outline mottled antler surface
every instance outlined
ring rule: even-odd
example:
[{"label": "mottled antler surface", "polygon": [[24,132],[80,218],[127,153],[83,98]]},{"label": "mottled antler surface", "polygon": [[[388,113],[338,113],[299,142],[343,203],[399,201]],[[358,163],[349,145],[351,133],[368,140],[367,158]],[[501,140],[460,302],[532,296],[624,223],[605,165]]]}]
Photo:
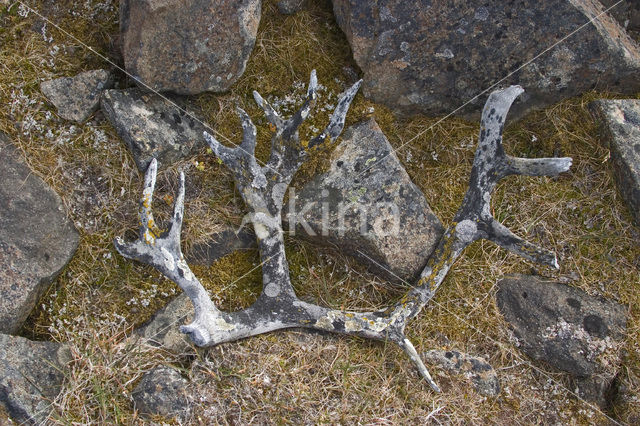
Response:
[{"label": "mottled antler surface", "polygon": [[505,117],[512,103],[523,90],[517,86],[494,92],[489,97],[483,111],[480,135],[467,192],[452,225],[446,230],[419,281],[399,302],[389,308],[373,312],[350,312],[332,309],[308,303],[297,298],[291,284],[284,246],[281,212],[285,191],[293,176],[312,149],[337,138],[343,129],[346,113],[360,86],[361,80],[342,94],[328,125],[322,133],[308,141],[301,141],[297,130],[310,113],[316,98],[317,79],[314,71],[311,75],[306,101],[291,118],[285,120],[255,91],[254,98],[276,130],[271,143],[271,154],[266,166],[260,166],[255,158],[256,128],[244,110],[237,110],[242,122],[243,138],[241,144],[233,148],[223,145],[205,131],[204,137],[216,155],[234,172],[235,182],[248,208],[258,241],[263,270],[263,289],[256,302],[245,310],[229,313],[218,310],[197,278],[192,274],[181,253],[179,237],[183,215],[184,179],[182,173],[173,215],[168,230],[160,235],[153,221],[151,203],[156,174],[156,161],[152,161],[146,174],[140,213],[141,222],[139,239],[132,243],[116,240],[116,247],[123,256],[149,264],[177,283],[194,303],[195,317],[193,323],[181,327],[181,331],[190,335],[196,345],[209,346],[275,330],[296,327],[313,328],[378,340],[393,341],[405,351],[434,390],[439,390],[412,344],[406,337],[404,331],[409,320],[416,316],[435,294],[450,268],[466,247],[476,240],[487,239],[530,260],[557,267],[555,255],[516,236],[492,216],[490,210],[491,194],[499,180],[509,175],[552,176],[568,170],[571,164],[571,158],[524,159],[507,156],[502,148],[502,134]]}]

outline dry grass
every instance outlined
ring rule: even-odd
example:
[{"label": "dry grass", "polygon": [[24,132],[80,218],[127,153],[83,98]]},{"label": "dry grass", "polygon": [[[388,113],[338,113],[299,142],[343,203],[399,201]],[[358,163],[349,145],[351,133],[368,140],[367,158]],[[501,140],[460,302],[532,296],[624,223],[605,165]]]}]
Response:
[{"label": "dry grass", "polygon": [[[109,65],[66,35],[43,25],[35,15],[19,16],[17,4],[9,12],[3,2],[0,13],[0,130],[9,134],[23,152],[32,169],[58,191],[81,234],[80,248],[72,261],[41,301],[21,334],[33,338],[69,341],[75,355],[63,393],[54,403],[53,424],[140,423],[129,396],[141,375],[157,363],[180,364],[190,376],[195,408],[193,423],[320,423],[413,424],[428,421],[443,423],[605,423],[604,416],[573,397],[567,377],[520,354],[494,303],[495,282],[506,273],[535,271],[630,306],[625,362],[619,378],[622,393],[608,414],[628,424],[639,422],[640,366],[640,235],[613,184],[607,149],[599,144],[597,127],[585,108],[588,101],[613,94],[590,93],[531,115],[507,129],[506,148],[511,154],[527,156],[567,155],[575,158],[572,171],[556,179],[510,178],[494,194],[493,213],[519,234],[559,253],[561,270],[545,270],[482,241],[470,247],[451,272],[434,302],[407,330],[419,349],[451,348],[486,357],[499,373],[504,392],[494,400],[478,396],[465,379],[433,369],[444,393],[433,394],[401,352],[392,346],[330,335],[294,331],[261,336],[200,352],[189,370],[189,359],[177,359],[159,350],[134,345],[125,336],[180,290],[146,266],[122,259],[111,246],[114,237],[134,230],[141,176],[121,141],[99,112],[85,125],[73,126],[58,118],[39,92],[40,81]],[[259,124],[259,156],[267,156],[269,134],[250,96],[253,88],[275,101],[292,92],[300,94],[312,68],[316,68],[322,85],[320,108],[350,82],[344,67],[353,67],[347,43],[332,18],[330,2],[320,0],[292,18],[279,15],[272,0],[265,1],[258,40],[245,74],[228,94],[199,96],[188,101],[214,129],[231,140],[239,140],[240,127],[231,106],[239,102]],[[396,120],[387,110],[358,96],[348,117],[350,124],[370,115],[369,108],[389,138],[415,183],[422,189],[437,215],[446,223],[453,217],[465,190],[479,124],[456,119]],[[287,247],[294,286],[302,298],[334,307],[369,309],[383,306],[403,294],[334,249],[319,248],[291,238]],[[198,156],[159,175],[156,207],[161,219],[171,208],[161,198],[174,192],[178,167],[188,168],[184,245],[206,240],[224,225],[238,225],[244,211],[229,173],[204,151]],[[115,1],[39,0],[31,4],[99,52],[118,61],[115,51],[117,29]],[[209,268],[193,268],[225,310],[248,306],[260,290],[260,274],[256,252],[233,253]],[[300,185],[325,163],[326,153],[319,154],[299,173],[293,185]],[[301,133],[322,128],[329,117],[319,112]]]}]

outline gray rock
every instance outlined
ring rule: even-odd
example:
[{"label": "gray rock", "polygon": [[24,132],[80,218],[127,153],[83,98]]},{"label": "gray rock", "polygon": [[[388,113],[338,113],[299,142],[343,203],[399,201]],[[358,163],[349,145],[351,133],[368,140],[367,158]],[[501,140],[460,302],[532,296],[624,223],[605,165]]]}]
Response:
[{"label": "gray rock", "polygon": [[590,296],[583,291],[563,284],[548,282],[533,276],[515,276],[503,279],[498,283],[497,304],[501,312],[513,328],[522,350],[532,358],[543,361],[574,376],[581,396],[604,406],[606,405],[606,394],[620,366],[621,358],[621,349],[624,342],[626,326],[625,308],[618,303]]},{"label": "gray rock", "polygon": [[203,145],[203,136],[204,126],[192,118],[193,114],[180,109],[170,102],[157,95],[147,94],[137,89],[109,90],[102,93],[101,106],[106,116],[115,128],[118,134],[126,143],[140,171],[145,171],[152,158],[156,158],[161,168],[190,155],[198,147]]},{"label": "gray rock", "polygon": [[238,1],[218,0],[125,0],[120,3],[120,27],[125,68],[138,79],[141,87],[149,86],[152,90],[173,92],[180,94],[196,94],[206,91],[222,92],[228,89],[242,74],[254,45],[261,14],[261,0],[242,0]]},{"label": "gray rock", "polygon": [[166,306],[158,311],[151,320],[136,331],[138,336],[142,337],[146,343],[156,346],[177,354],[193,353],[192,346],[187,336],[179,331],[179,327],[185,324],[193,318],[194,309],[192,303],[186,294],[182,293]]},{"label": "gray rock", "polygon": [[[475,97],[498,81],[503,85],[521,84],[527,91],[510,111],[510,116],[515,119],[530,109],[542,108],[595,87],[634,94],[640,89],[640,48],[610,15],[602,14],[603,8],[596,0],[525,0],[518,2],[488,2],[481,0],[462,2],[438,2],[430,0],[389,0],[374,2],[354,0],[333,0],[334,12],[338,23],[348,38],[355,60],[364,73],[363,91],[366,97],[388,106],[401,115],[455,113],[475,117],[482,107],[484,96]],[[573,32],[571,38],[538,57],[545,50]],[[594,21],[578,31],[591,17]]]},{"label": "gray rock", "polygon": [[610,150],[614,174],[618,187],[636,222],[640,226],[640,100],[631,99],[629,100],[599,100],[592,103],[590,107],[599,123],[604,135],[603,141]]},{"label": "gray rock", "polygon": [[72,257],[78,245],[79,237],[77,232],[66,216],[60,197],[28,168],[21,154],[8,138],[0,133],[0,332],[14,334],[19,330],[42,294]]},{"label": "gray rock", "polygon": [[283,14],[287,15],[291,15],[296,13],[302,9],[306,0],[280,0],[277,4],[278,10]]},{"label": "gray rock", "polygon": [[491,365],[487,363],[484,359],[456,351],[431,350],[423,354],[423,356],[427,362],[436,364],[449,371],[464,375],[471,380],[476,391],[482,395],[492,397],[497,396],[500,392],[500,383],[497,374]]},{"label": "gray rock", "polygon": [[91,114],[97,110],[99,105],[101,92],[112,87],[114,78],[110,72],[103,70],[94,70],[81,73],[73,77],[65,77],[40,83],[40,89],[45,96],[57,109],[59,116],[67,120],[75,121],[80,123],[85,121]]},{"label": "gray rock", "polygon": [[21,337],[0,334],[0,402],[14,420],[21,423],[40,424],[44,422],[52,410],[51,403],[56,397],[60,391],[64,378],[65,367],[71,359],[70,352],[66,346],[53,342],[34,342]]},{"label": "gray rock", "polygon": [[[367,264],[374,271],[394,281],[403,280],[411,282],[419,275],[443,232],[442,224],[432,212],[423,194],[413,183],[392,150],[388,141],[374,119],[351,126],[345,131],[341,142],[332,153],[329,172],[316,177],[304,187],[284,213],[290,229],[295,226],[296,234],[321,243],[335,245]],[[295,204],[295,211],[291,212],[291,204]]]},{"label": "gray rock", "polygon": [[166,366],[160,366],[146,373],[134,390],[132,394],[136,410],[144,415],[151,416],[157,415],[168,418],[176,418],[184,422],[190,418],[192,409],[187,396],[187,390],[188,382],[176,369]]}]

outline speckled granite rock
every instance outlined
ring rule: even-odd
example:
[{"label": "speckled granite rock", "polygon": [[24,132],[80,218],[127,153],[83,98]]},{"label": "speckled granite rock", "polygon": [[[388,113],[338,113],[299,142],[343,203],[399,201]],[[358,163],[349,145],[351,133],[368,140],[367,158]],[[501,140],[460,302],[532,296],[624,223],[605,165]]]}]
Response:
[{"label": "speckled granite rock", "polygon": [[537,277],[519,275],[503,279],[498,284],[498,290],[496,295],[498,308],[513,328],[521,349],[532,358],[543,361],[574,376],[581,397],[596,402],[602,406],[606,406],[606,395],[620,367],[622,345],[624,341],[626,328],[626,311],[624,307],[615,302],[593,297],[581,290],[562,284],[546,281]]},{"label": "speckled granite rock", "polygon": [[497,396],[500,392],[500,383],[497,375],[493,367],[480,357],[474,357],[458,351],[430,350],[423,355],[426,362],[436,364],[449,371],[464,375],[470,379],[477,392],[483,395],[492,397]]},{"label": "speckled granite rock", "polygon": [[73,225],[67,218],[60,197],[28,168],[21,154],[5,135],[0,133],[0,333],[14,334],[19,330],[42,294],[73,256],[78,245],[79,237]]},{"label": "speckled granite rock", "polygon": [[110,72],[103,70],[94,70],[81,73],[73,77],[65,77],[47,81],[41,83],[40,87],[42,92],[47,98],[57,109],[59,116],[67,120],[75,121],[80,123],[85,121],[90,115],[98,109],[99,105],[101,92],[113,86],[113,76]]},{"label": "speckled granite rock", "polygon": [[188,401],[187,390],[188,381],[174,368],[166,366],[160,366],[146,373],[134,390],[132,394],[136,410],[142,414],[152,416],[157,415],[168,418],[176,418],[182,422],[187,421],[191,415],[191,406]]},{"label": "speckled granite rock", "polygon": [[[483,0],[438,2],[431,0],[387,0],[372,2],[353,0],[333,0],[335,17],[348,38],[356,61],[364,73],[363,91],[366,97],[390,107],[398,114],[409,115],[421,113],[442,115],[453,112],[476,117],[483,104],[483,96],[476,97],[502,79],[500,85],[519,84],[527,91],[511,108],[510,118],[517,118],[530,109],[542,108],[595,87],[633,94],[640,89],[640,48],[610,15],[604,14],[602,5],[596,0],[524,0],[517,2],[487,2]],[[544,54],[539,54],[573,32],[572,37]]]},{"label": "speckled granite rock", "polygon": [[0,334],[0,401],[12,419],[23,424],[43,424],[52,410],[50,403],[59,394],[64,378],[64,368],[71,359],[68,347],[54,342],[34,342],[21,337]]},{"label": "speckled granite rock", "polygon": [[140,81],[158,91],[168,91],[180,94],[195,94],[207,91],[221,92],[227,90],[242,74],[254,45],[261,14],[261,0],[125,0],[120,2],[120,27],[125,68]]},{"label": "speckled granite rock", "polygon": [[599,123],[604,135],[603,141],[610,150],[611,154],[612,168],[618,187],[632,214],[637,224],[640,225],[640,100],[631,99],[629,100],[599,100],[592,103],[590,107]]},{"label": "speckled granite rock", "polygon": [[188,156],[199,146],[204,146],[203,136],[204,126],[168,101],[157,95],[146,94],[138,89],[129,89],[125,90],[108,90],[102,94],[101,106],[106,116],[115,128],[119,136],[124,140],[131,152],[139,170],[144,172],[152,158],[157,158],[160,168]]},{"label": "speckled granite rock", "polygon": [[405,280],[411,282],[418,276],[436,245],[443,231],[442,224],[432,212],[423,194],[411,180],[392,150],[388,141],[375,121],[369,120],[350,127],[344,132],[341,143],[336,147],[330,159],[330,168],[327,173],[317,176],[296,195],[294,214],[285,207],[284,215],[290,229],[295,227],[296,235],[322,243],[334,245],[365,263],[374,271],[394,281]]}]

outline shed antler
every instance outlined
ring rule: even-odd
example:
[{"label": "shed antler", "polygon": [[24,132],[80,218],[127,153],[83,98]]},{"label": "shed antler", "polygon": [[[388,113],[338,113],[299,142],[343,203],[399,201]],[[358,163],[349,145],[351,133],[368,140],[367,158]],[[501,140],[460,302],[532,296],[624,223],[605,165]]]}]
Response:
[{"label": "shed antler", "polygon": [[416,316],[434,295],[452,265],[466,247],[476,240],[488,239],[505,248],[530,260],[557,267],[555,255],[517,237],[490,214],[490,197],[499,179],[512,174],[553,176],[569,169],[571,158],[525,159],[506,156],[502,147],[502,133],[505,117],[513,101],[523,90],[517,86],[494,92],[489,97],[483,111],[479,144],[476,152],[468,190],[453,223],[445,232],[416,285],[396,305],[374,312],[350,312],[332,309],[308,303],[298,299],[291,284],[284,246],[281,213],[285,191],[294,174],[307,157],[310,150],[336,139],[342,131],[347,111],[360,86],[361,80],[342,94],[326,129],[308,142],[299,140],[297,129],[308,116],[316,98],[317,79],[314,71],[311,76],[306,99],[301,108],[286,121],[255,91],[254,98],[276,130],[271,143],[271,154],[266,166],[260,166],[255,157],[256,129],[248,115],[238,108],[243,128],[243,141],[235,148],[226,147],[205,131],[204,137],[218,158],[233,171],[237,187],[248,208],[258,241],[263,273],[263,289],[256,302],[245,310],[227,313],[216,308],[198,279],[192,274],[181,253],[179,237],[183,215],[184,177],[182,173],[173,215],[168,230],[160,236],[153,222],[151,203],[157,168],[155,160],[151,162],[146,174],[140,213],[141,222],[139,239],[132,243],[124,243],[119,237],[115,243],[117,250],[124,256],[153,266],[180,286],[193,302],[196,317],[192,323],[181,327],[181,331],[190,335],[196,346],[209,346],[271,331],[295,327],[313,328],[378,340],[395,342],[405,351],[434,390],[439,390],[414,347],[405,335],[404,330],[409,320]]}]

